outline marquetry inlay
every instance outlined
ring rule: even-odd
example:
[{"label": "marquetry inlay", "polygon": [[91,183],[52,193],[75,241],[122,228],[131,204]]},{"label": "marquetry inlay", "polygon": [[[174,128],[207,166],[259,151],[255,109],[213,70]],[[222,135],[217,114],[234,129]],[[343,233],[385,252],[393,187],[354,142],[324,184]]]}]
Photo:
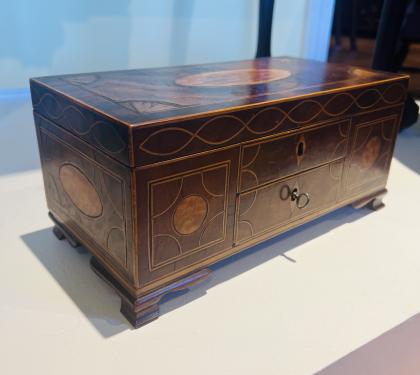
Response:
[{"label": "marquetry inlay", "polygon": [[92,154],[87,155],[80,153],[79,144],[71,134],[66,133],[47,120],[35,116],[37,123],[40,127],[39,140],[43,151],[41,157],[45,181],[45,189],[48,200],[48,206],[59,218],[64,218],[70,230],[77,230],[77,239],[95,238],[95,248],[117,264],[126,268],[129,257],[127,250],[130,246],[131,236],[129,232],[130,220],[125,213],[130,204],[125,182],[121,176],[126,170],[119,163],[115,162],[106,166],[99,165]]},{"label": "marquetry inlay", "polygon": [[364,148],[362,155],[361,162],[361,167],[364,168],[368,169],[372,167],[378,158],[380,154],[381,145],[381,141],[379,137],[375,136],[369,140]]},{"label": "marquetry inlay", "polygon": [[178,85],[187,86],[216,87],[231,86],[267,83],[272,81],[284,79],[291,75],[290,71],[282,69],[239,69],[235,70],[227,70],[194,74],[188,75],[178,79],[175,81]]},{"label": "marquetry inlay", "polygon": [[175,211],[173,219],[173,223],[175,228],[178,233],[185,235],[191,234],[197,230],[201,227],[207,214],[208,210],[207,204],[204,198],[200,196],[196,195],[192,195],[185,198],[179,203]]},{"label": "marquetry inlay", "polygon": [[76,167],[70,164],[65,164],[61,166],[59,173],[59,177],[64,190],[68,195],[73,204],[84,214],[90,217],[99,217],[102,213],[103,207],[99,196],[95,188],[85,175]]}]

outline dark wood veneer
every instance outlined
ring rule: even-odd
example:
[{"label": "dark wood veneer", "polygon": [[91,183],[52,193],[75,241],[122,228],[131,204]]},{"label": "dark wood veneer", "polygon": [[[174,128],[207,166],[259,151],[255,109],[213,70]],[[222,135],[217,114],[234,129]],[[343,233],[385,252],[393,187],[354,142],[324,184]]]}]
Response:
[{"label": "dark wood veneer", "polygon": [[68,239],[72,246],[83,244],[93,255],[92,268],[116,288],[122,299],[121,311],[135,327],[145,324],[158,316],[158,303],[166,293],[188,287],[209,276],[208,266],[235,253],[347,204],[380,208],[406,93],[407,76],[286,58],[265,58],[255,60],[193,66],[84,74],[38,78],[30,81],[47,201],[57,238]]}]

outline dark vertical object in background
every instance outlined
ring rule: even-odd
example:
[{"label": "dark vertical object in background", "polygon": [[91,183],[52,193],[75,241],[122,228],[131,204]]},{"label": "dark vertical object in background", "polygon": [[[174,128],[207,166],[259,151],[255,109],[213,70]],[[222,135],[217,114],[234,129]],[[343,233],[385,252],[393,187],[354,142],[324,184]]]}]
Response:
[{"label": "dark vertical object in background", "polygon": [[349,35],[350,41],[350,49],[354,51],[358,48],[356,43],[358,7],[357,0],[336,0],[334,9],[333,32],[335,41],[334,48],[340,50],[342,45],[341,40],[343,33],[346,35]]},{"label": "dark vertical object in background", "polygon": [[381,14],[373,60],[372,67],[374,69],[389,71],[395,71],[398,67],[395,66],[395,52],[396,52],[399,40],[401,28],[409,1],[410,0],[385,0],[383,6]]},{"label": "dark vertical object in background", "polygon": [[351,50],[354,51],[357,49],[356,36],[357,38],[357,9],[358,1],[356,0],[352,0],[352,2],[351,7],[352,5],[351,14],[351,21],[350,38],[350,42]]},{"label": "dark vertical object in background", "polygon": [[259,18],[258,37],[258,41],[256,57],[271,57],[271,39],[272,23],[274,4],[274,0],[260,0],[259,9]]},{"label": "dark vertical object in background", "polygon": [[341,44],[342,26],[342,1],[340,0],[336,0],[335,4],[334,15],[334,28],[335,40],[335,44],[334,48],[337,49],[341,48]]},{"label": "dark vertical object in background", "polygon": [[[373,69],[395,72],[399,67],[397,64],[397,52],[401,29],[410,0],[385,0],[383,6],[377,35],[376,44],[372,65]],[[417,121],[419,108],[411,96],[407,95],[403,116],[401,124],[401,129],[408,127]]]},{"label": "dark vertical object in background", "polygon": [[420,18],[420,0],[411,0],[408,6],[400,33],[400,38],[397,53],[396,51],[395,64],[400,68],[398,69],[420,73],[420,66],[416,66],[412,67],[403,66],[405,59],[406,59],[410,49],[410,45],[413,43],[420,43],[420,30],[419,26]]}]

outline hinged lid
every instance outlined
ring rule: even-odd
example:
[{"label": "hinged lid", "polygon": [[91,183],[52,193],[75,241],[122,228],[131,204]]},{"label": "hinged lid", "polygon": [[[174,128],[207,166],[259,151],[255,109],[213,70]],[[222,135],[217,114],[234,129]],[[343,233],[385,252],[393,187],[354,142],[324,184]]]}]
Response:
[{"label": "hinged lid", "polygon": [[[263,58],[247,61],[163,68],[66,75],[31,79],[31,89],[34,111],[72,132],[126,165],[138,166],[182,156],[250,139],[246,134],[254,134],[254,138],[283,130],[275,127],[275,121],[285,123],[292,121],[297,125],[319,120],[324,115],[334,115],[345,114],[356,106],[360,110],[386,104],[397,104],[404,99],[406,83],[392,84],[407,79],[407,76],[349,67],[344,65],[329,64],[290,58]],[[251,117],[257,116],[262,106],[276,107],[277,116],[265,116],[266,129],[254,128],[249,123]],[[382,90],[372,89],[366,93],[351,94],[351,90],[383,84],[388,86]],[[321,101],[309,99],[319,95],[334,94],[348,92],[333,100]],[[295,100],[296,105],[282,109],[277,105]],[[308,113],[310,117],[300,118],[300,112]],[[235,113],[230,122],[226,112]],[[225,119],[214,121],[214,116]]]}]

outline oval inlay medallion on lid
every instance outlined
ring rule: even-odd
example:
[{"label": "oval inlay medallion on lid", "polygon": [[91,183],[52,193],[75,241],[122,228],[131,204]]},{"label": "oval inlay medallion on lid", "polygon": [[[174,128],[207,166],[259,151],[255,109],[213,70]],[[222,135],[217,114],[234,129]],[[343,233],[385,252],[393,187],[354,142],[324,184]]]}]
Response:
[{"label": "oval inlay medallion on lid", "polygon": [[90,217],[99,217],[102,213],[103,207],[99,196],[95,188],[89,180],[80,169],[70,164],[65,164],[60,167],[59,173],[59,177],[64,190],[74,205],[84,214]]},{"label": "oval inlay medallion on lid", "polygon": [[236,86],[243,85],[248,85],[266,83],[277,80],[285,79],[291,75],[290,71],[282,69],[239,69],[235,70],[226,70],[220,71],[199,73],[185,76],[174,81],[179,85],[186,86],[211,87]]},{"label": "oval inlay medallion on lid", "polygon": [[173,223],[175,230],[179,233],[183,235],[187,235],[192,233],[199,229],[203,223],[208,211],[207,202],[200,196],[196,195],[192,195],[183,199],[177,206],[174,215],[173,219]]}]

